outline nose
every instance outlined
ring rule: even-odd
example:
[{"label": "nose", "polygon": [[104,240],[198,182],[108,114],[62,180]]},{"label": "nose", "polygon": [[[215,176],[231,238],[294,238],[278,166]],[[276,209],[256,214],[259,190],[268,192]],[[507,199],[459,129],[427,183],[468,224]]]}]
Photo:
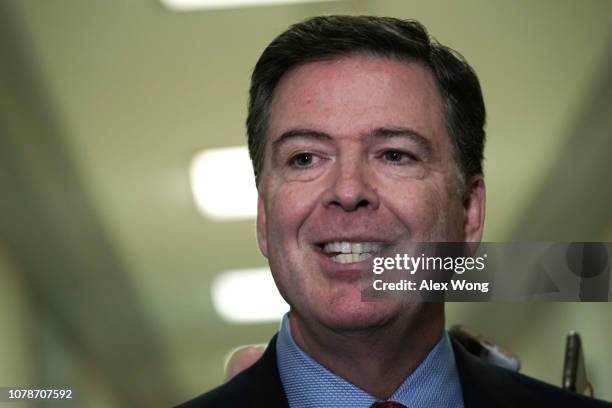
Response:
[{"label": "nose", "polygon": [[361,208],[377,209],[379,205],[379,197],[376,188],[372,184],[372,180],[368,169],[366,165],[358,160],[345,160],[339,162],[333,174],[329,187],[323,196],[323,205],[328,208],[335,207],[351,212]]}]

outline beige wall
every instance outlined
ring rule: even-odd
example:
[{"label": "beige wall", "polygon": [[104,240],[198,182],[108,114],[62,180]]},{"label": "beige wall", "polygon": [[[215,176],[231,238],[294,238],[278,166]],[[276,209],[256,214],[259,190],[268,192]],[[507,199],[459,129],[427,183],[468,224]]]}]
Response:
[{"label": "beige wall", "polygon": [[[31,303],[24,278],[7,252],[2,242],[0,242],[0,386],[7,386],[24,387],[32,385],[35,361],[35,355],[33,335],[33,320]],[[18,403],[12,404],[2,403],[8,407],[17,407],[23,405]]]}]

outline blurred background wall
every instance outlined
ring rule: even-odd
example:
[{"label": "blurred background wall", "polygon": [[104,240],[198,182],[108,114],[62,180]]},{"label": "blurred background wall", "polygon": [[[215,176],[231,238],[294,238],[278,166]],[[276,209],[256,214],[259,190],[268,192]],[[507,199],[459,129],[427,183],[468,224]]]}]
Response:
[{"label": "blurred background wall", "polygon": [[[488,109],[486,172],[488,188],[487,241],[612,241],[612,1],[500,1],[472,0],[463,2],[362,0],[208,10],[175,11],[156,0],[55,0],[4,0],[0,7],[0,386],[67,385],[89,406],[170,406],[220,384],[225,353],[241,344],[266,342],[279,326],[276,321],[240,323],[226,321],[212,304],[211,285],[223,271],[267,266],[256,247],[253,218],[224,222],[200,215],[190,187],[190,162],[200,150],[245,144],[244,124],[249,76],[257,57],[270,40],[289,25],[307,17],[324,13],[373,14],[419,19],[442,42],[462,52],[480,76]],[[574,328],[582,333],[588,369],[598,396],[612,401],[612,304],[543,303],[539,304],[448,304],[448,324],[465,323],[514,350],[523,360],[523,373],[560,385],[565,333]],[[61,406],[84,406],[76,400]]]}]

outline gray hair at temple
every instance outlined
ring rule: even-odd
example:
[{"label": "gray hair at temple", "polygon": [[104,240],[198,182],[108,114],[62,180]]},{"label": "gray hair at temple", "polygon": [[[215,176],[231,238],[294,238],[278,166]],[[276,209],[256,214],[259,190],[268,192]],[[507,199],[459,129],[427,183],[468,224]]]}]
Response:
[{"label": "gray hair at temple", "polygon": [[385,17],[334,15],[310,18],[292,26],[273,40],[264,51],[256,64],[252,74],[247,119],[248,148],[253,165],[256,182],[258,186],[263,168],[267,128],[275,89],[282,77],[292,69],[310,62],[351,55],[370,55],[420,63],[433,74],[442,98],[448,131],[451,136],[462,188],[475,175],[481,174],[485,139],[485,109],[480,83],[474,71],[459,53],[439,43],[429,35],[425,27],[417,21]]}]

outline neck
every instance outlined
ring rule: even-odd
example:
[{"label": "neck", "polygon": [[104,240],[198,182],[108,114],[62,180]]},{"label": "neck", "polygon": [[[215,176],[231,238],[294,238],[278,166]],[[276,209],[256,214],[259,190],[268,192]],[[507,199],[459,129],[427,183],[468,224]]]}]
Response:
[{"label": "neck", "polygon": [[291,332],[295,342],[308,354],[327,369],[377,398],[388,399],[403,382],[423,361],[441,338],[444,328],[444,304],[427,303],[416,306],[416,310],[412,310],[372,328],[355,331],[338,331],[316,322],[308,321],[293,311],[290,312]]}]

